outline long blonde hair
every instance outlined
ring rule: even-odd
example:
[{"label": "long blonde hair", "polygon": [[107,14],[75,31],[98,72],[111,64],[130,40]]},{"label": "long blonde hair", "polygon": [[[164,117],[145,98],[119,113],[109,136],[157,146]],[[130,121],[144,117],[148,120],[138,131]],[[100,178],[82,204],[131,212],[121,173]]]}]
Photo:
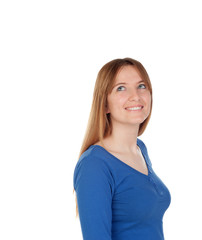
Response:
[{"label": "long blonde hair", "polygon": [[[102,142],[104,138],[110,135],[112,131],[112,125],[110,119],[110,113],[106,114],[107,100],[107,96],[112,90],[113,85],[116,77],[121,68],[128,65],[132,65],[137,70],[141,77],[146,83],[150,92],[151,96],[151,107],[150,112],[147,118],[141,123],[139,127],[138,136],[140,136],[144,131],[150,119],[152,110],[152,104],[153,100],[152,95],[152,86],[147,72],[141,63],[131,58],[124,58],[122,59],[116,59],[109,62],[104,65],[100,70],[97,77],[94,89],[93,98],[90,114],[86,131],[80,151],[79,158],[90,146],[94,144],[98,141]],[[78,216],[78,210],[77,197],[76,200],[76,216]]]}]

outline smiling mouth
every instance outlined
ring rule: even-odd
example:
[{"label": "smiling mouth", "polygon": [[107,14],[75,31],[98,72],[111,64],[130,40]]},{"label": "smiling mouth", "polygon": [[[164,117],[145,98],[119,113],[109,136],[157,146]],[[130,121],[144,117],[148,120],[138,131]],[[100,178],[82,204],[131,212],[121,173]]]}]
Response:
[{"label": "smiling mouth", "polygon": [[144,107],[142,106],[140,107],[131,107],[125,108],[126,110],[135,111],[140,110]]}]

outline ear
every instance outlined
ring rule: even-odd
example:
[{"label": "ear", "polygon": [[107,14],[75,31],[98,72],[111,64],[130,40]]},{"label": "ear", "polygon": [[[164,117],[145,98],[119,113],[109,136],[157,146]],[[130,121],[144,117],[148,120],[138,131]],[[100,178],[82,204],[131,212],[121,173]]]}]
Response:
[{"label": "ear", "polygon": [[105,110],[106,114],[110,113],[110,111],[106,103],[105,108]]},{"label": "ear", "polygon": [[106,114],[110,113],[110,112],[107,108],[106,110]]}]

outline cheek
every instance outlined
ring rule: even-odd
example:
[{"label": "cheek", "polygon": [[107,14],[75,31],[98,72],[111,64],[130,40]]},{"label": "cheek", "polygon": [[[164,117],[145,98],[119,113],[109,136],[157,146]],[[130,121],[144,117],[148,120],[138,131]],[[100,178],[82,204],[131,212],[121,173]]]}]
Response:
[{"label": "cheek", "polygon": [[149,93],[145,96],[145,100],[149,108],[151,107],[151,94]]},{"label": "cheek", "polygon": [[127,96],[123,94],[122,94],[118,96],[109,97],[108,100],[108,107],[112,109],[117,109],[115,108],[123,107],[124,103],[126,102]]},{"label": "cheek", "polygon": [[141,95],[144,100],[149,103],[150,101],[151,103],[151,96],[150,92],[144,92],[146,93],[142,93]]},{"label": "cheek", "polygon": [[122,105],[120,101],[122,100],[112,97],[114,98],[110,97],[112,98],[108,98],[107,101],[107,109],[108,113],[114,114],[112,113],[116,114],[117,110],[119,111],[120,106]]},{"label": "cheek", "polygon": [[151,93],[149,91],[148,96],[148,100],[151,104]]}]

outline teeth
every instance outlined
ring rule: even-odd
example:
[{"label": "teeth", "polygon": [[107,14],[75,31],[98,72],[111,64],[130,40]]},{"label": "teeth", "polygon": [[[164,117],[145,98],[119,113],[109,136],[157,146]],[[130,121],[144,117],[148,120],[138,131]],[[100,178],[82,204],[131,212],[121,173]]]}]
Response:
[{"label": "teeth", "polygon": [[129,110],[138,110],[142,108],[143,107],[135,107],[131,108],[126,108]]}]

